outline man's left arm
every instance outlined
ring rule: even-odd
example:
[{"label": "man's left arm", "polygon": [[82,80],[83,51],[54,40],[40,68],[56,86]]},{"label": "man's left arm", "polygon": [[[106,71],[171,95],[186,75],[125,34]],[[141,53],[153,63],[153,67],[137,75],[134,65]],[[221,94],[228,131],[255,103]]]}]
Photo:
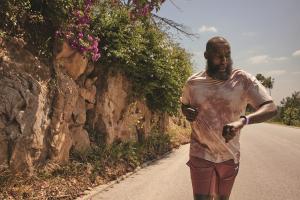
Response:
[{"label": "man's left arm", "polygon": [[230,124],[227,125],[236,124],[238,124],[234,126],[236,126],[238,125],[242,127],[247,124],[251,124],[260,123],[268,120],[277,115],[277,108],[273,101],[270,101],[266,102],[262,105],[254,112],[244,117],[241,117],[238,121],[230,123]]},{"label": "man's left arm", "polygon": [[260,123],[270,119],[275,116],[276,116],[277,112],[277,108],[273,101],[268,101],[270,102],[265,102],[264,104],[260,106],[260,108],[253,113],[250,114],[246,116],[247,120],[244,118],[242,118],[244,122],[248,120],[248,123],[246,124],[251,124]]},{"label": "man's left arm", "polygon": [[247,75],[248,77],[248,84],[249,86],[246,92],[247,100],[248,98],[248,103],[252,105],[256,110],[256,111],[246,116],[240,116],[242,117],[238,120],[225,125],[223,129],[223,135],[227,142],[228,141],[233,138],[236,134],[236,132],[240,130],[244,125],[249,124],[261,123],[271,118],[277,114],[277,108],[272,99],[272,98],[267,92],[265,88],[255,77],[251,75]]},{"label": "man's left arm", "polygon": [[[260,123],[268,120],[275,116],[277,113],[277,108],[273,101],[272,101],[264,103],[262,106],[261,106],[254,112],[246,116],[242,117],[238,120],[234,122],[228,124],[224,126],[223,133],[224,138],[228,141],[234,138],[236,134],[236,132],[240,130],[242,128],[247,124],[251,124]],[[224,132],[225,130],[225,134]]]}]

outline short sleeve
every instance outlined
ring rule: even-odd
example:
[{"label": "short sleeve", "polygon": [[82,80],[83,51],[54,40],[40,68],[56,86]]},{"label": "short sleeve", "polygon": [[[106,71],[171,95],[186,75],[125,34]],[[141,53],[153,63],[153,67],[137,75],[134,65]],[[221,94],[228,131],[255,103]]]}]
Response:
[{"label": "short sleeve", "polygon": [[188,83],[186,82],[182,90],[181,100],[181,104],[182,103],[187,105],[188,104],[190,104],[190,94],[189,90],[190,90]]},{"label": "short sleeve", "polygon": [[250,105],[251,105],[256,109],[260,108],[259,107],[259,106],[268,101],[273,101],[272,97],[269,95],[266,89],[253,75],[247,74],[248,78],[248,85],[246,93],[247,100]]}]

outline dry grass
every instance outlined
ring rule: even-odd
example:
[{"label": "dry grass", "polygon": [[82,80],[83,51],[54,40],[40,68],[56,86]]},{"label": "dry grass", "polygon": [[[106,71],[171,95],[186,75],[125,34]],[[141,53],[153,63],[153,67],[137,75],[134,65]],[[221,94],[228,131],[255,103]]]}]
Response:
[{"label": "dry grass", "polygon": [[[0,171],[0,199],[36,199],[41,200],[45,199],[49,200],[62,199],[74,199],[79,196],[83,195],[83,192],[88,189],[108,182],[114,180],[123,175],[134,170],[138,166],[145,162],[156,158],[171,150],[178,147],[182,144],[188,143],[190,138],[190,131],[189,124],[181,120],[171,119],[168,134],[161,134],[157,133],[148,138],[141,144],[134,142],[121,143],[119,142],[111,146],[103,147],[96,146],[88,155],[83,155],[72,153],[70,162],[67,165],[52,167],[51,170],[45,168],[37,172],[31,177],[18,176],[7,170]],[[184,123],[186,123],[187,128],[183,127]]]},{"label": "dry grass", "polygon": [[189,122],[182,118],[174,118],[170,120],[170,123],[168,129],[168,134],[169,134],[171,138],[171,143],[175,146],[172,146],[176,148],[183,144],[186,144],[190,142],[191,128]]}]

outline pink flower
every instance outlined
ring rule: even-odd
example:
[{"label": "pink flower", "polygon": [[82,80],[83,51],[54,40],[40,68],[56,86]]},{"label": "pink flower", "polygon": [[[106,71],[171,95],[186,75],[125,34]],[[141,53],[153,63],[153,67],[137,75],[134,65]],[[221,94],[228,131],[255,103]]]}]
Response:
[{"label": "pink flower", "polygon": [[82,14],[82,12],[78,10],[77,10],[74,15],[77,17],[80,17]]},{"label": "pink flower", "polygon": [[149,6],[149,4],[146,4],[142,10],[142,15],[144,16],[148,15],[150,11]]},{"label": "pink flower", "polygon": [[93,44],[93,48],[97,48],[98,46],[98,41],[96,40],[94,40]]},{"label": "pink flower", "polygon": [[82,52],[86,51],[86,48],[82,46],[79,48],[80,52],[84,53]]},{"label": "pink flower", "polygon": [[98,54],[94,54],[92,57],[92,60],[95,61],[97,61],[100,57],[101,56],[100,53],[96,53]]},{"label": "pink flower", "polygon": [[79,38],[83,38],[83,33],[81,32],[77,34],[79,35],[78,36]]},{"label": "pink flower", "polygon": [[80,18],[79,17],[78,23],[81,24],[88,24],[90,21],[89,17],[85,16]]},{"label": "pink flower", "polygon": [[93,41],[95,39],[90,35],[87,36],[87,37],[89,41]]},{"label": "pink flower", "polygon": [[92,0],[86,0],[85,3],[87,5],[91,5],[92,4]]},{"label": "pink flower", "polygon": [[82,10],[73,10],[72,15],[68,25],[61,30],[57,31],[56,31],[55,35],[59,36],[57,37],[62,37],[69,42],[71,48],[75,49],[80,52],[85,54],[86,55],[94,61],[96,61],[100,58],[101,54],[100,55],[98,47],[99,43],[99,39],[96,37],[92,35],[88,34],[90,32],[90,28],[91,16],[90,18],[93,1],[94,0],[84,0],[84,6]]},{"label": "pink flower", "polygon": [[99,49],[96,47],[97,48],[93,48],[93,52],[96,53],[98,53]]}]

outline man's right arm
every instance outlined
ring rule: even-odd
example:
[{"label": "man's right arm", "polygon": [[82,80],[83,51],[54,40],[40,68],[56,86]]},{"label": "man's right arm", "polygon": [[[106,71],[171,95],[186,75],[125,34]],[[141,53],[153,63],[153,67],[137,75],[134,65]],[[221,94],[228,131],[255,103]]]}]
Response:
[{"label": "man's right arm", "polygon": [[195,107],[191,106],[191,100],[190,87],[187,80],[184,86],[182,92],[182,96],[180,98],[181,105],[181,109],[183,114],[186,118],[187,120],[191,122],[195,120],[198,113],[198,111]]},{"label": "man's right arm", "polygon": [[187,105],[182,103],[181,106],[182,113],[184,114],[187,120],[191,122],[195,121],[196,118],[198,114],[198,110],[190,105]]}]

